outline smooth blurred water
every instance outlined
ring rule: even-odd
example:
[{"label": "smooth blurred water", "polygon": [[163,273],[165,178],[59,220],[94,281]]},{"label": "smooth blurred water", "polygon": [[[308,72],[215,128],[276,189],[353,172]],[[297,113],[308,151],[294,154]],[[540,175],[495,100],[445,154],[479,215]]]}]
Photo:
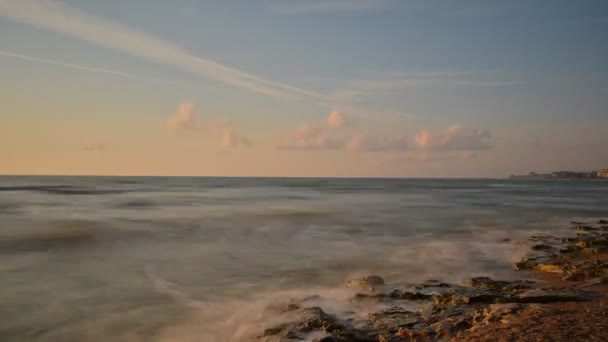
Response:
[{"label": "smooth blurred water", "polygon": [[4,177],[0,178],[0,341],[227,341],[244,339],[238,329],[262,321],[263,305],[283,296],[328,291],[337,297],[342,281],[359,274],[379,274],[390,282],[414,282],[434,277],[453,282],[472,275],[513,276],[512,263],[523,251],[522,245],[502,242],[504,238],[523,239],[530,234],[565,229],[571,220],[608,217],[608,183],[596,181],[536,181],[514,180],[198,178],[123,177]]}]

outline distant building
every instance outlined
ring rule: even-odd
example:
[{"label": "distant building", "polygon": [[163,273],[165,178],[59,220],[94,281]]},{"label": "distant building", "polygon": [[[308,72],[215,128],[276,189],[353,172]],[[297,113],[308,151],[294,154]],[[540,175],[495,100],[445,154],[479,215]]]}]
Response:
[{"label": "distant building", "polygon": [[596,172],[596,177],[599,178],[608,178],[608,169],[603,169]]}]

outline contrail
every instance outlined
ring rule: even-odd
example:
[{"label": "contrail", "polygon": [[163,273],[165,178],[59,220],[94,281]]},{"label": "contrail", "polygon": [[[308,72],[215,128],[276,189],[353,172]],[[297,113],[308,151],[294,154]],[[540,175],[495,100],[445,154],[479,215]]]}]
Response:
[{"label": "contrail", "polygon": [[170,85],[184,87],[196,88],[196,85],[163,79],[147,76],[128,73],[120,71],[88,66],[66,62],[42,58],[9,52],[0,50],[0,56],[2,56],[25,60],[32,62],[47,64],[73,69],[92,72],[108,74],[132,79],[148,81]]},{"label": "contrail", "polygon": [[22,0],[14,1],[0,0],[0,17],[28,25],[66,35],[85,42],[110,49],[152,62],[174,67],[223,84],[259,94],[282,99],[314,99],[318,101],[323,101],[327,98],[321,94],[264,78],[193,54],[184,48],[150,34],[138,30],[131,27],[95,16],[87,13],[62,1],[40,0]]}]

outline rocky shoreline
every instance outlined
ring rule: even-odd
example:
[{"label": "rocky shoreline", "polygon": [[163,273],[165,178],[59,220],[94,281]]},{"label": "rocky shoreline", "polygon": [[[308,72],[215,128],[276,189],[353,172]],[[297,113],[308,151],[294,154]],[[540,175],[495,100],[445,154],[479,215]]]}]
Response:
[{"label": "rocky shoreline", "polygon": [[497,280],[486,277],[467,278],[462,284],[449,284],[433,279],[420,284],[386,284],[380,276],[372,275],[348,281],[345,285],[355,290],[350,301],[354,306],[363,303],[379,309],[362,316],[350,311],[338,316],[321,307],[319,296],[296,299],[266,308],[282,320],[263,329],[254,341],[383,342],[412,341],[480,341],[571,340],[573,332],[564,327],[564,333],[542,330],[543,324],[553,322],[557,327],[568,322],[588,322],[591,328],[581,332],[584,339],[597,341],[608,340],[608,220],[600,220],[591,224],[573,221],[574,236],[560,236],[538,235],[530,237],[532,246],[527,256],[514,266],[526,274],[521,280]]}]

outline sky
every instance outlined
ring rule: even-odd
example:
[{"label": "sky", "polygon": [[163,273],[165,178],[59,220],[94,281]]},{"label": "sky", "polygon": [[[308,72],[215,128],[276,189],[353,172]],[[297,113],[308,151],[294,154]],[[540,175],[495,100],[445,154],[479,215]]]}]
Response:
[{"label": "sky", "polygon": [[213,0],[0,0],[0,174],[77,175],[247,176],[344,177],[505,177],[509,174],[608,168],[608,1],[602,0]]}]

